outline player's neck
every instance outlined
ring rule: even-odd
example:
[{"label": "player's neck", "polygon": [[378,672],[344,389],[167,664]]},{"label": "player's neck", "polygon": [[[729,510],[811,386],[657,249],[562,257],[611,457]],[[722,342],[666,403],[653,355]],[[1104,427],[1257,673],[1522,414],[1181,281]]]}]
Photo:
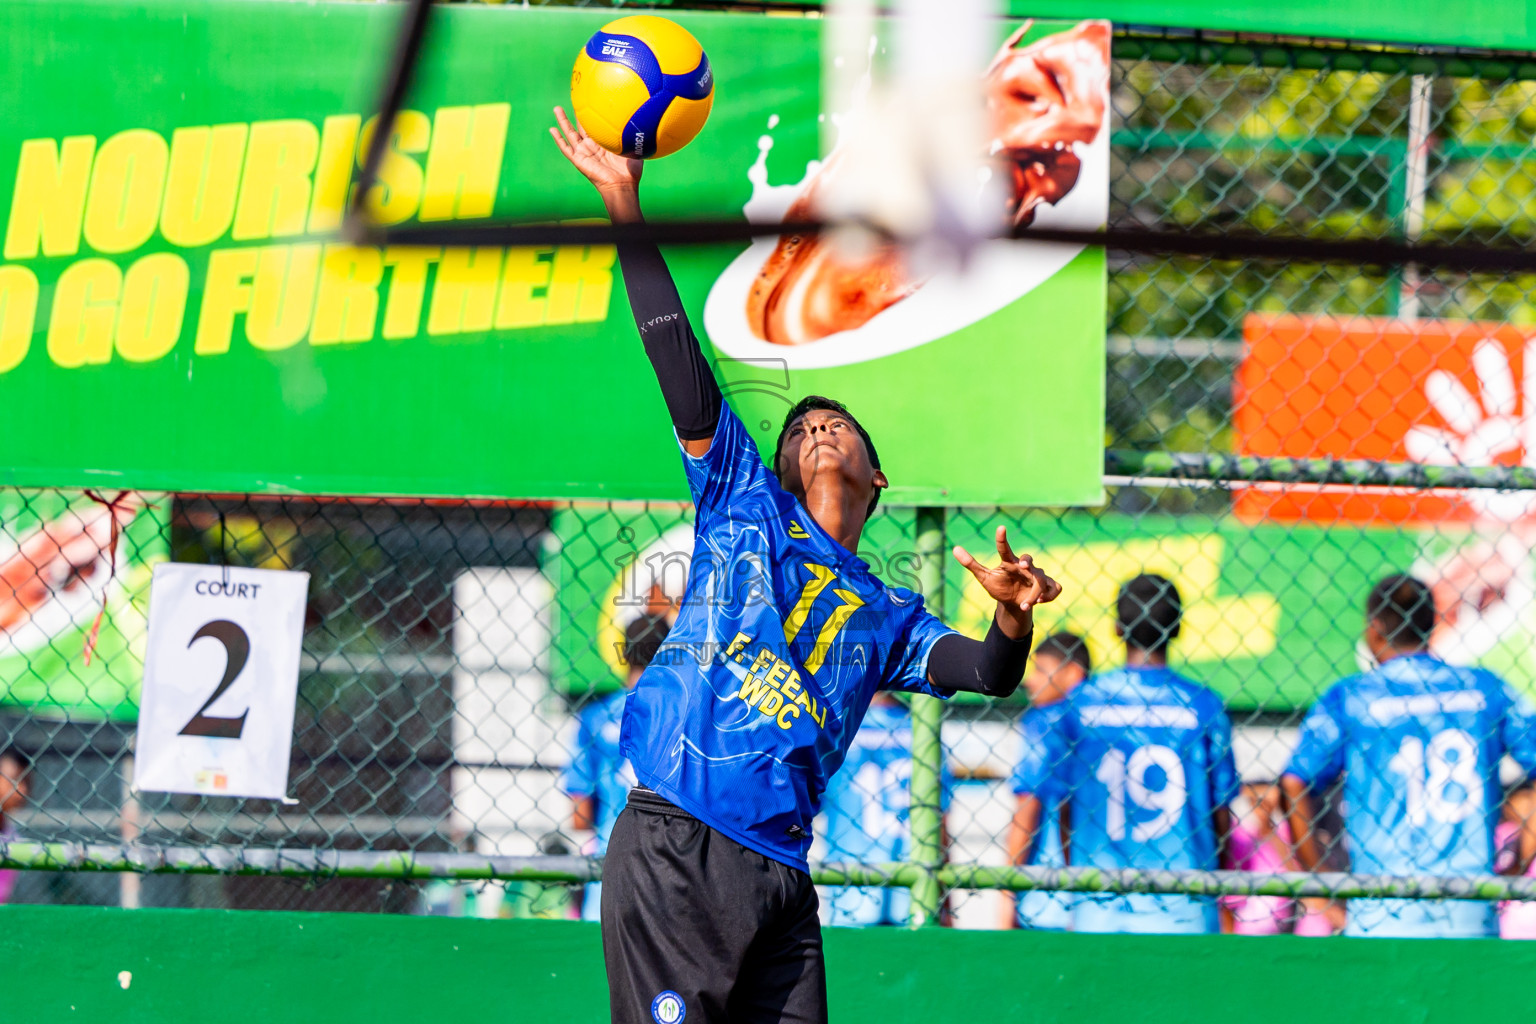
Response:
[{"label": "player's neck", "polygon": [[1372,652],[1379,664],[1384,664],[1389,661],[1401,658],[1425,655],[1429,653],[1427,648],[1420,647],[1408,648],[1383,647]]},{"label": "player's neck", "polygon": [[840,477],[828,475],[814,478],[809,482],[802,500],[807,511],[820,527],[850,552],[856,552],[867,517],[869,498],[855,495]]},{"label": "player's neck", "polygon": [[1126,652],[1126,667],[1131,668],[1167,668],[1167,653],[1150,651],[1127,647]]}]

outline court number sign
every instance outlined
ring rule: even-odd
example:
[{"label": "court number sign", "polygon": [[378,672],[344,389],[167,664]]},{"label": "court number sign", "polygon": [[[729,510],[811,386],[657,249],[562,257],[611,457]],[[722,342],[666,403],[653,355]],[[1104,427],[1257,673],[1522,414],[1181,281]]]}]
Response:
[{"label": "court number sign", "polygon": [[139,790],[272,799],[286,798],[308,578],[306,573],[163,562],[155,567],[150,596],[148,638],[135,756],[134,787]]}]

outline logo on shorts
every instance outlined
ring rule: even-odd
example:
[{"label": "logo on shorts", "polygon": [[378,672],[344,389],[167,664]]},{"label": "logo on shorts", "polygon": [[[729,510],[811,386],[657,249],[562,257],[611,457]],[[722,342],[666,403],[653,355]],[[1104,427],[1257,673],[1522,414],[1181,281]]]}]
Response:
[{"label": "logo on shorts", "polygon": [[658,994],[653,1000],[651,1007],[651,1013],[656,1024],[680,1024],[686,1016],[686,1007],[681,997],[675,991],[667,990]]}]

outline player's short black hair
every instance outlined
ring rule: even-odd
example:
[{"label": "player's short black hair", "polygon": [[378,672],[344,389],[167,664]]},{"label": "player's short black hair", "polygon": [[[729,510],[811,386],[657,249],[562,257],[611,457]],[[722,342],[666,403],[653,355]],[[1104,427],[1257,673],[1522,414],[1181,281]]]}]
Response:
[{"label": "player's short black hair", "polygon": [[1182,601],[1176,586],[1162,575],[1141,574],[1126,582],[1119,591],[1116,607],[1118,623],[1127,646],[1157,654],[1165,653],[1171,641],[1179,634],[1182,611]]},{"label": "player's short black hair", "polygon": [[1428,646],[1436,624],[1436,612],[1430,588],[1415,577],[1405,574],[1394,574],[1381,579],[1371,590],[1366,603],[1366,613],[1369,620],[1375,623],[1388,643],[1399,649],[1416,649]]},{"label": "player's short black hair", "polygon": [[1034,651],[1035,656],[1046,655],[1057,658],[1064,663],[1070,662],[1079,666],[1085,674],[1091,673],[1091,662],[1087,644],[1083,637],[1071,632],[1061,631],[1049,635],[1039,642]]},{"label": "player's short black hair", "polygon": [[[780,475],[779,464],[784,441],[793,422],[810,411],[819,410],[833,412],[847,419],[863,440],[873,469],[880,470],[880,460],[873,441],[866,430],[841,402],[819,395],[808,395],[797,402],[789,411],[784,420],[776,444],[772,465],[776,475]],[[872,515],[879,501],[879,488],[876,489],[867,510],[867,515]]]},{"label": "player's short black hair", "polygon": [[623,650],[623,660],[629,667],[643,670],[653,661],[659,648],[666,638],[670,628],[664,616],[644,612],[626,626]]}]

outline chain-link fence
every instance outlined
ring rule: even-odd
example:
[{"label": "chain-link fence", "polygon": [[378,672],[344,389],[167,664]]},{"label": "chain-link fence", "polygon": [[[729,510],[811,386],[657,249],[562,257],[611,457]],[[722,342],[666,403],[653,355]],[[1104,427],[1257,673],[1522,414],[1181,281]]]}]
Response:
[{"label": "chain-link fence", "polygon": [[[17,901],[567,916],[578,913],[604,822],[626,785],[615,739],[631,624],[676,609],[692,544],[689,509],[671,505],[569,505],[145,495],[127,513],[94,494],[30,491],[0,498],[0,669],[10,690],[0,738],[32,765],[26,799],[0,803],[18,840],[128,849],[11,846],[14,859],[41,867],[165,867],[164,872],[27,870],[14,881]],[[998,888],[1262,889],[1270,902],[1229,900],[1235,917],[1288,930],[1302,917],[1290,897],[1393,890],[1376,876],[1418,875],[1411,895],[1488,895],[1494,851],[1437,887],[1440,863],[1391,864],[1349,832],[1337,783],[1318,787],[1321,882],[1272,877],[1299,868],[1273,788],[1298,745],[1302,719],[1334,681],[1367,665],[1365,595],[1382,576],[1410,571],[1431,585],[1439,615],[1430,646],[1451,663],[1488,666],[1520,693],[1536,692],[1527,654],[1536,635],[1536,570],[1529,553],[1530,481],[1517,470],[1536,450],[1526,353],[1536,312],[1522,278],[1386,268],[1229,262],[1110,253],[1105,506],[1087,510],[948,509],[943,539],[984,554],[999,523],[1068,587],[1062,600],[1039,611],[1036,639],[1064,629],[1082,636],[1094,671],[1123,663],[1114,607],[1119,585],[1145,571],[1175,582],[1184,607],[1171,664],[1212,691],[1232,724],[1233,778],[1133,757],[1085,773],[1108,794],[1102,830],[1120,859],[1093,860],[1090,822],[1067,822],[1064,857],[1048,842],[1054,802],[1030,819],[1029,796],[1056,791],[1026,770],[1026,694],[995,703],[960,697],[946,705],[941,732],[944,860],[887,875],[906,884],[937,880],[956,923],[989,927],[1017,916]],[[1536,228],[1531,65],[1495,55],[1443,54],[1117,31],[1113,87],[1112,225],[1517,244]],[[294,803],[146,794],[129,787],[149,568],[162,559],[304,570],[312,574],[289,787]],[[881,865],[914,859],[907,795],[913,729],[904,704],[879,704],[827,800],[813,861]],[[1440,730],[1380,761],[1438,828],[1496,825],[1505,793],[1468,782]],[[1220,877],[1161,826],[1174,796],[1204,788],[1231,808],[1232,843],[1220,865],[1258,874]],[[882,508],[860,551],[886,581],[921,588],[920,512]],[[905,887],[828,892],[829,915],[840,924],[906,918]],[[952,562],[935,597],[953,626],[982,634],[991,606]],[[1067,895],[1026,896],[1025,924],[1061,923]],[[1497,838],[1522,848],[1520,789]],[[474,862],[521,870],[514,881],[475,881]],[[1457,480],[1405,464],[1494,468]],[[1345,910],[1313,906],[1331,928]],[[1477,750],[1502,754],[1491,736],[1476,735]]]}]

